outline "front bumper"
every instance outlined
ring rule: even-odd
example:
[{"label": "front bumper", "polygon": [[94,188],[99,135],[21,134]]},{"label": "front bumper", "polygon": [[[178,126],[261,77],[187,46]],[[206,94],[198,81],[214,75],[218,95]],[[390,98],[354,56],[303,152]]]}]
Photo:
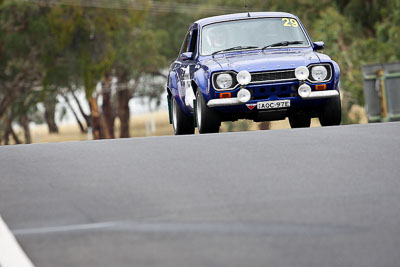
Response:
[{"label": "front bumper", "polygon": [[315,91],[311,92],[308,96],[304,97],[301,98],[303,99],[318,99],[329,98],[339,96],[339,92],[336,90],[329,90],[325,91]]},{"label": "front bumper", "polygon": [[[246,104],[248,102],[243,102],[238,99],[236,96],[232,98],[211,99],[207,104],[210,107],[217,107],[230,106]],[[324,91],[312,91],[309,95],[305,97],[300,97],[305,100],[310,99],[319,99],[330,98],[335,97],[339,95],[339,92],[336,90],[328,90]]]},{"label": "front bumper", "polygon": [[232,98],[227,98],[217,99],[213,99],[209,101],[208,101],[207,105],[210,107],[215,107],[228,106],[239,105],[247,103],[248,102],[242,102],[236,97]]}]

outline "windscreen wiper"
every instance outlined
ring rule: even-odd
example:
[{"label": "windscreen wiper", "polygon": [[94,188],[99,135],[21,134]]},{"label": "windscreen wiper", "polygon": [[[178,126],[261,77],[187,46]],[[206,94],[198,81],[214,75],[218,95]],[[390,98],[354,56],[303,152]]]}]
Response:
[{"label": "windscreen wiper", "polygon": [[256,46],[234,46],[236,47],[232,47],[227,49],[220,50],[212,53],[212,55],[219,54],[217,53],[232,51],[246,49],[251,49],[260,48]]},{"label": "windscreen wiper", "polygon": [[264,50],[270,47],[289,46],[287,45],[298,44],[302,44],[305,42],[303,41],[282,41],[280,42],[275,43],[271,44],[270,44],[262,48],[262,50]]}]

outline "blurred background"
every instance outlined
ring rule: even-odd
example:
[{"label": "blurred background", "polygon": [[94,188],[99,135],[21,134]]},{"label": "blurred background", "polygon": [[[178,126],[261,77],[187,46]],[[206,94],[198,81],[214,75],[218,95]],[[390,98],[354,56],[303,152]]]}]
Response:
[{"label": "blurred background", "polygon": [[[400,60],[400,0],[246,0],[205,0],[201,1],[181,0],[172,1],[120,0],[0,0],[0,144],[36,143],[111,138],[122,138],[173,134],[172,126],[169,125],[165,91],[166,77],[169,65],[175,60],[188,27],[194,21],[202,17],[250,11],[285,11],[297,15],[305,26],[313,41],[325,41],[325,52],[340,64],[341,70],[343,124],[368,123],[365,107],[362,66],[366,64],[394,62]],[[232,123],[223,123],[222,131],[234,131],[288,128],[288,122],[258,123],[239,121]],[[318,126],[318,121],[313,121],[313,126]]]}]

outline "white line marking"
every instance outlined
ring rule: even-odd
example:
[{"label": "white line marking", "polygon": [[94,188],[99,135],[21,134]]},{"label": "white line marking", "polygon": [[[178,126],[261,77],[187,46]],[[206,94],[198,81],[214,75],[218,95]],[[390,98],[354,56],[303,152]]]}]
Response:
[{"label": "white line marking", "polygon": [[230,234],[234,233],[239,234],[319,234],[346,233],[350,233],[361,230],[360,228],[346,225],[334,225],[324,224],[320,225],[308,224],[285,224],[281,223],[257,224],[252,223],[248,224],[210,223],[148,223],[129,221],[117,221],[113,222],[104,222],[85,224],[80,224],[59,226],[39,228],[21,229],[17,229],[12,232],[17,236],[65,233],[83,231],[94,231],[98,230],[109,231],[117,231],[140,233],[150,233],[193,234],[197,233],[206,234]]},{"label": "white line marking", "polygon": [[17,229],[13,231],[14,235],[17,236],[21,235],[44,234],[57,233],[68,232],[79,231],[96,230],[100,229],[117,227],[120,223],[121,222],[99,222],[101,223],[80,224],[70,225],[66,225],[50,227],[37,228],[25,229]]},{"label": "white line marking", "polygon": [[8,227],[3,220],[0,215],[0,266],[3,267],[34,267],[33,263],[29,259],[20,246]]}]

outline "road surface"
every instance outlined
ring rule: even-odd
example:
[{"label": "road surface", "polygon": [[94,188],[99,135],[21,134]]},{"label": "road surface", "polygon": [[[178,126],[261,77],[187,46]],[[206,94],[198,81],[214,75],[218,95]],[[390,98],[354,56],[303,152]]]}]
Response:
[{"label": "road surface", "polygon": [[0,147],[0,214],[26,254],[36,267],[105,266],[156,266],[168,267],[227,266],[232,267],[257,266],[335,267],[339,266],[374,267],[400,267],[400,123],[386,123],[322,128],[264,131],[173,137],[161,137]]}]

